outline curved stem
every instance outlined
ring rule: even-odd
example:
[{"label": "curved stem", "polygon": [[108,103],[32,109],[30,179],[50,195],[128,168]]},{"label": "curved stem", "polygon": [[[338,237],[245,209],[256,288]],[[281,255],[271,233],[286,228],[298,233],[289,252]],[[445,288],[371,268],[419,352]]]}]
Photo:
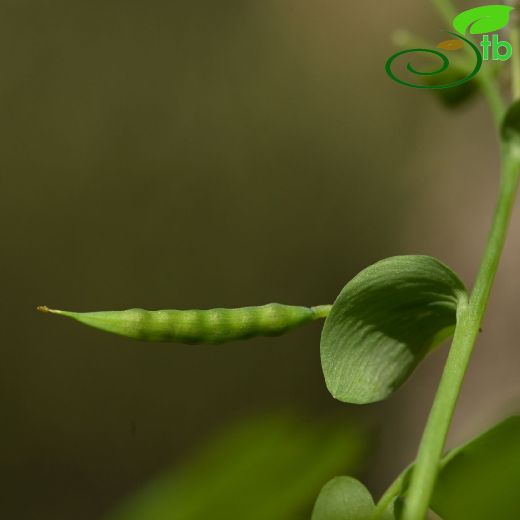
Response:
[{"label": "curved stem", "polygon": [[513,17],[513,22],[509,31],[511,43],[514,54],[512,62],[512,90],[513,98],[516,99],[520,98],[520,59],[516,54],[520,49],[520,31],[518,25],[518,21],[519,15],[515,10]]},{"label": "curved stem", "polygon": [[451,25],[452,20],[457,14],[456,10],[452,4],[451,0],[432,0],[433,5],[435,6],[442,17],[446,21]]},{"label": "curved stem", "polygon": [[503,161],[500,192],[491,230],[474,288],[469,301],[459,304],[457,324],[451,348],[421,442],[415,466],[412,474],[403,516],[403,520],[422,520],[426,514],[434,486],[445,441],[476,338],[484,315],[506,237],[507,229],[517,189],[519,164],[518,158],[512,157],[508,150],[503,155]]},{"label": "curved stem", "polygon": [[[518,172],[520,163],[514,150],[502,145],[502,167],[500,191],[491,229],[472,294],[468,302],[463,302],[459,307],[455,334],[437,392],[420,445],[416,463],[411,475],[411,480],[404,509],[403,520],[422,520],[426,514],[434,487],[446,438],[474,345],[484,315],[506,237],[508,225],[518,186]],[[505,111],[504,104],[496,83],[489,72],[483,70],[480,76],[480,82],[498,127]],[[513,89],[516,99],[520,94],[520,68],[517,56],[513,56]],[[434,0],[435,4],[445,18],[450,21],[454,14],[454,10],[449,0]]]},{"label": "curved stem", "polygon": [[405,483],[413,466],[409,466],[401,473],[387,489],[379,500],[372,515],[371,520],[382,520],[385,514],[395,498],[396,498],[400,495],[405,487]]},{"label": "curved stem", "polygon": [[[441,465],[441,458],[449,428],[464,378],[485,311],[505,241],[509,222],[518,186],[520,162],[518,153],[503,144],[501,155],[502,159],[500,191],[491,229],[472,294],[469,301],[461,301],[458,308],[456,329],[454,337],[433,405],[422,437],[416,462],[413,467],[407,468],[393,483],[384,494],[377,505],[373,516],[373,520],[382,518],[392,501],[404,491],[408,477],[411,473],[411,481],[406,493],[407,497],[403,514],[403,520],[422,520],[426,515],[438,472]],[[477,78],[488,103],[497,127],[499,128],[505,112],[505,104],[492,72],[484,67]],[[447,23],[451,24],[456,12],[450,0],[431,0]],[[520,58],[514,52],[513,63],[513,99],[520,99]],[[519,49],[520,35],[515,23],[512,30],[513,50]]]},{"label": "curved stem", "polygon": [[505,104],[496,82],[489,70],[486,70],[485,64],[475,79],[479,82],[481,90],[485,96],[496,126],[499,127],[506,110]]}]

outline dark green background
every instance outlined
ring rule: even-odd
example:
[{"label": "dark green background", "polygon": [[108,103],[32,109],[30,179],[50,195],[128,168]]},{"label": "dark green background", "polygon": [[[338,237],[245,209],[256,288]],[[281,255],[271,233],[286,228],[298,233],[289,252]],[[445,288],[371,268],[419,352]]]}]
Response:
[{"label": "dark green background", "polygon": [[[2,336],[0,375],[1,517],[21,519],[95,519],[162,469],[172,465],[217,427],[238,415],[283,407],[295,408],[315,417],[331,412],[369,422],[379,435],[364,479],[378,492],[414,454],[443,358],[435,355],[391,401],[362,409],[337,403],[326,392],[319,364],[319,326],[315,324],[284,337],[214,347],[144,344],[107,335],[33,311],[37,304],[77,310],[235,306],[277,302],[312,305],[331,302],[349,279],[365,266],[384,257],[404,253],[430,253],[451,264],[469,283],[475,271],[496,191],[495,139],[485,107],[479,102],[457,115],[445,113],[430,93],[399,87],[384,74],[384,61],[393,51],[389,34],[404,24],[435,39],[443,25],[427,2],[383,2],[374,7],[337,0],[183,2],[2,0],[0,7],[0,141]],[[517,216],[490,321],[491,334],[482,337],[495,351],[477,356],[456,421],[456,439],[466,438],[518,394],[518,355],[511,340],[520,330],[510,310],[517,303],[518,221]]]}]

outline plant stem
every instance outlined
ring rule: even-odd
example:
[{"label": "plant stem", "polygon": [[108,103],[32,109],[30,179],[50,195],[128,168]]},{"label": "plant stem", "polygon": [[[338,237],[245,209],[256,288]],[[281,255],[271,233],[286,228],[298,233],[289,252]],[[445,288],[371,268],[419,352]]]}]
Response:
[{"label": "plant stem", "polygon": [[500,192],[491,230],[473,291],[468,302],[461,302],[458,309],[457,326],[446,364],[421,442],[415,466],[412,474],[403,516],[403,520],[422,520],[427,512],[434,486],[445,441],[476,338],[484,315],[506,237],[507,229],[518,185],[519,160],[507,149],[502,152],[503,160]]},{"label": "plant stem", "polygon": [[502,120],[506,110],[504,102],[497,85],[489,71],[485,69],[484,65],[476,79],[480,83],[480,87],[486,98],[495,123],[498,127]]},{"label": "plant stem", "polygon": [[[403,493],[408,478],[411,473],[411,481],[407,491],[407,497],[403,514],[403,520],[423,520],[427,512],[438,472],[441,465],[441,458],[448,432],[472,352],[485,312],[505,241],[509,222],[519,182],[520,156],[517,148],[502,142],[501,151],[501,178],[499,195],[491,228],[475,284],[469,301],[460,301],[457,313],[457,326],[448,357],[421,441],[417,458],[415,464],[401,473],[380,499],[373,516],[374,520],[381,519],[394,498]],[[496,125],[499,129],[505,112],[505,105],[498,86],[489,70],[483,69],[478,77],[481,88],[486,97]],[[520,99],[520,56],[513,52],[512,79],[513,100]],[[456,12],[450,0],[432,0],[444,19],[450,24]],[[513,51],[520,49],[520,36],[517,23],[513,23],[511,31]]]},{"label": "plant stem", "polygon": [[312,319],[326,318],[330,312],[330,311],[332,307],[331,303],[326,305],[321,305],[310,307],[313,312],[314,318]]},{"label": "plant stem", "polygon": [[384,493],[377,504],[370,520],[382,520],[387,511],[394,499],[400,495],[405,486],[405,483],[413,466],[409,466],[397,477]]},{"label": "plant stem", "polygon": [[520,51],[520,34],[518,25],[519,21],[518,14],[515,10],[512,16],[512,24],[509,31],[511,43],[513,51],[512,68],[512,90],[513,98],[516,99],[520,98],[520,58],[515,54]]},{"label": "plant stem", "polygon": [[[426,514],[434,487],[446,438],[470,358],[487,305],[506,237],[508,225],[517,190],[520,164],[517,152],[510,145],[502,144],[501,153],[502,170],[499,196],[491,229],[475,284],[469,302],[462,302],[459,307],[455,334],[432,408],[422,438],[415,466],[412,472],[403,516],[403,520],[422,520]],[[482,75],[480,81],[498,127],[503,117],[504,104],[496,84],[491,76],[486,73]],[[520,57],[513,52],[513,89],[515,99],[520,98]],[[435,4],[446,19],[451,19],[454,14],[454,10],[449,0],[434,0]],[[518,28],[514,23],[512,33],[516,43],[512,50],[518,51]]]},{"label": "plant stem", "polygon": [[432,0],[433,5],[434,5],[440,14],[447,23],[451,25],[452,19],[458,14],[455,8],[452,4],[451,0]]}]

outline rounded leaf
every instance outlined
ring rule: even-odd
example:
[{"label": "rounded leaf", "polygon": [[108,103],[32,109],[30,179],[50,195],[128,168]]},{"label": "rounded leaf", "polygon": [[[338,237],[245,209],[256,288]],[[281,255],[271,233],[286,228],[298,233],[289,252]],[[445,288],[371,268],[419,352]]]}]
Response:
[{"label": "rounded leaf", "polygon": [[327,386],[332,395],[340,401],[358,404],[375,402],[386,398],[404,382],[427,352],[453,332],[459,303],[467,300],[464,284],[447,266],[432,257],[424,256],[397,256],[380,261],[362,271],[346,285],[336,300],[325,323],[321,338],[321,362]]},{"label": "rounded leaf", "polygon": [[323,486],[314,508],[311,520],[370,520],[375,506],[370,492],[358,481],[351,477],[345,476],[336,477]]},{"label": "rounded leaf", "polygon": [[520,486],[520,416],[516,415],[508,418],[462,447],[456,448],[446,456],[441,468],[431,503],[431,508],[445,520],[468,520],[509,519],[518,518],[520,509],[520,496],[518,492]]}]

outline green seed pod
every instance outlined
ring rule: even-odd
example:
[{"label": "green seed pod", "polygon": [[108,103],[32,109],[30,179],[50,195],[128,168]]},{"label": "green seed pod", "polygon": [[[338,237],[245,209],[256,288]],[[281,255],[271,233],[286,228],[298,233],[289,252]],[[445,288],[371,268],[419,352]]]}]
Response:
[{"label": "green seed pod", "polygon": [[276,336],[313,320],[326,317],[330,309],[328,305],[312,307],[293,306],[272,303],[261,306],[230,309],[226,308],[219,308],[207,310],[165,310],[149,311],[142,309],[132,309],[121,311],[106,311],[82,313],[56,310],[41,306],[38,310],[72,318],[82,323],[101,330],[143,341],[176,342],[192,344],[201,343],[217,344],[235,340],[240,340],[258,336]]}]

